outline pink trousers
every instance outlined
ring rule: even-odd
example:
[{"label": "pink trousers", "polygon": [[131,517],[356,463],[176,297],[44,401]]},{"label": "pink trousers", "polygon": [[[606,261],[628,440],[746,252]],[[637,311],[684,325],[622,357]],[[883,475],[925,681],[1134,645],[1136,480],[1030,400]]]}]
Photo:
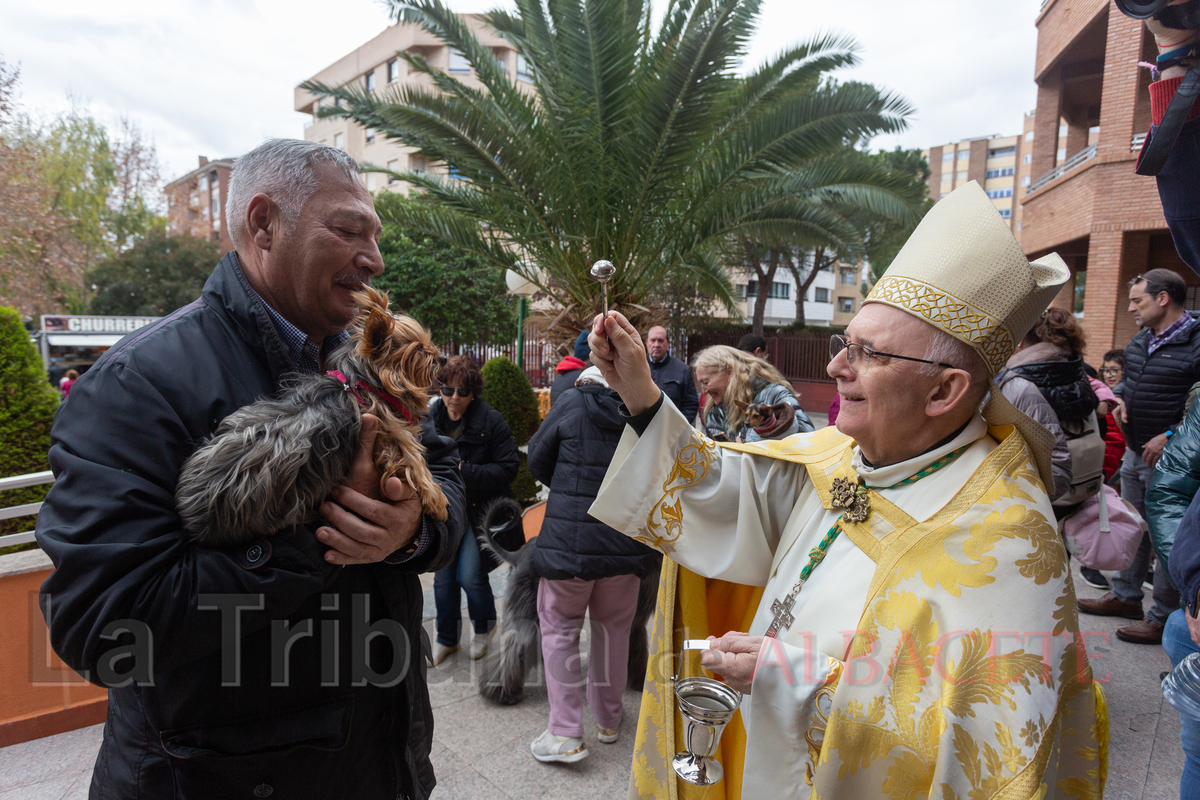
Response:
[{"label": "pink trousers", "polygon": [[587,700],[598,725],[605,728],[616,728],[621,716],[623,691],[626,685],[629,634],[637,603],[640,580],[636,575],[621,575],[594,581],[540,579],[538,594],[538,610],[542,639],[542,648],[550,709],[548,729],[553,734],[569,737],[583,737],[582,710],[583,698],[579,641],[586,611],[590,613],[591,631],[587,685]]}]

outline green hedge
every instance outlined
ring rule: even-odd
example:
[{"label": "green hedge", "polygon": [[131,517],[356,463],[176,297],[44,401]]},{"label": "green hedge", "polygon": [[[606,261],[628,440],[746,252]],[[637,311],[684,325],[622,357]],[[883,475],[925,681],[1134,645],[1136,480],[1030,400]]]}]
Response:
[{"label": "green hedge", "polygon": [[[537,398],[523,370],[506,357],[498,357],[490,360],[482,367],[484,385],[481,397],[491,406],[500,412],[511,428],[518,447],[526,445],[540,423]],[[522,453],[518,474],[510,486],[518,502],[527,503],[535,499],[538,489],[538,483],[528,469],[526,456]]]},{"label": "green hedge", "polygon": [[[57,392],[48,382],[42,360],[23,325],[21,315],[11,308],[0,308],[0,444],[0,478],[49,470],[47,457],[50,441],[50,428],[59,403]],[[48,484],[0,492],[0,508],[42,501],[48,489]],[[0,535],[22,532],[33,528],[34,516],[0,521]]]}]

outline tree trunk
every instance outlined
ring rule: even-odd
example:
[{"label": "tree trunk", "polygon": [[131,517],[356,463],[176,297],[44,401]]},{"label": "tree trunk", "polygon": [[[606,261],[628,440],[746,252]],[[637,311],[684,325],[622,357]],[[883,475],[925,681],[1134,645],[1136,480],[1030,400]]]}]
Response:
[{"label": "tree trunk", "polygon": [[762,336],[764,332],[764,325],[765,307],[772,284],[779,265],[780,257],[780,250],[777,246],[770,249],[768,261],[765,270],[757,253],[752,251],[750,243],[746,242],[746,248],[748,259],[754,268],[758,283],[758,288],[752,321],[752,329],[755,334]]}]

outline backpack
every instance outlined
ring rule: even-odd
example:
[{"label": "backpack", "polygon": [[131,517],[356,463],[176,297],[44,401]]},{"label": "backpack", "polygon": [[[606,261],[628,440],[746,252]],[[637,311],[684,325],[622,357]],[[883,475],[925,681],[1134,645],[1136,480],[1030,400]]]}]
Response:
[{"label": "backpack", "polygon": [[1059,420],[1071,455],[1072,469],[1070,489],[1052,502],[1054,506],[1065,507],[1079,504],[1096,494],[1104,482],[1103,466],[1106,446],[1103,438],[1100,434],[1097,416],[1093,410],[1085,419],[1073,421]]}]

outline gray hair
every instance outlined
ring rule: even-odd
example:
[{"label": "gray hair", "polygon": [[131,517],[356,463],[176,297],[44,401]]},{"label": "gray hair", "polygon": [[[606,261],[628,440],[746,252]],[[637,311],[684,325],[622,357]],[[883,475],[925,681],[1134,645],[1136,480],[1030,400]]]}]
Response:
[{"label": "gray hair", "polygon": [[241,250],[246,241],[245,219],[251,199],[259,192],[268,195],[278,205],[285,226],[290,229],[296,224],[303,208],[318,187],[315,175],[316,168],[325,162],[334,165],[351,181],[360,181],[357,162],[344,151],[324,144],[294,139],[275,138],[268,140],[237,159],[230,181],[226,206],[226,217],[230,237],[236,249]]},{"label": "gray hair", "polygon": [[990,378],[990,373],[984,361],[974,348],[957,338],[941,330],[929,325],[932,330],[931,338],[922,357],[934,364],[919,364],[918,373],[929,375],[938,375],[941,369],[937,363],[952,364],[955,368],[967,371],[970,377],[970,395],[976,404],[981,402],[988,389]]}]

